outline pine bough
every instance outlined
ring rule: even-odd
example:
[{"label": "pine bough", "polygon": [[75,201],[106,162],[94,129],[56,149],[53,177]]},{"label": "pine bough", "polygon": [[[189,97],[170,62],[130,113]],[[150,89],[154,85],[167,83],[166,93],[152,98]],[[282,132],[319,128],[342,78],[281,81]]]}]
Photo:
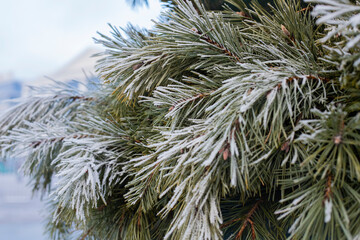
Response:
[{"label": "pine bough", "polygon": [[49,214],[47,230],[52,239],[303,239],[360,239],[360,5],[358,1],[336,0],[310,0],[305,8],[296,0],[277,0],[266,9],[256,2],[248,6],[240,0],[230,0],[221,12],[208,12],[198,3],[178,1],[176,7],[163,13],[162,17],[153,30],[139,30],[129,26],[124,37],[115,26],[110,37],[101,34],[96,42],[106,47],[96,68],[102,81],[96,90],[81,92],[59,83],[57,88],[41,89],[38,94],[24,100],[2,116],[0,124],[0,140],[2,156],[20,155],[26,158],[21,170],[31,177],[34,190],[49,194]]}]

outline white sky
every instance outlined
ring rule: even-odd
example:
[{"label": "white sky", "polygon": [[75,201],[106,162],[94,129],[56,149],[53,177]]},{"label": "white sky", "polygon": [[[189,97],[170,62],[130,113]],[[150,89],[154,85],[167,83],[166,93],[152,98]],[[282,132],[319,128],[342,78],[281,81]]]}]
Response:
[{"label": "white sky", "polygon": [[93,43],[93,37],[97,37],[96,31],[107,34],[111,31],[107,24],[110,23],[115,26],[126,26],[128,22],[144,27],[152,27],[151,19],[156,19],[161,9],[160,4],[158,0],[149,0],[149,9],[145,6],[132,9],[129,3],[124,0],[11,0],[0,0],[0,74],[13,73],[16,78],[25,80],[48,74],[53,72],[61,67],[78,54],[89,46],[100,46]]}]

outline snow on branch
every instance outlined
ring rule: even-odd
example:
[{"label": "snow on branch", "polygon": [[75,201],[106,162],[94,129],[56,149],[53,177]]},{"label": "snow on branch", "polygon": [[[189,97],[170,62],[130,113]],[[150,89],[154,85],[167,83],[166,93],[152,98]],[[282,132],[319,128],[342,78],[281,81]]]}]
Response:
[{"label": "snow on branch", "polygon": [[[339,39],[344,36],[345,44],[341,46],[342,48],[343,54],[347,54],[354,55],[351,51],[353,49],[360,49],[360,6],[358,0],[354,3],[347,0],[307,0],[307,2],[316,3],[316,5],[312,12],[312,16],[318,17],[317,24],[326,24],[330,27],[328,32],[326,36],[322,38],[322,42],[326,42],[335,36]],[[357,56],[353,64],[356,68],[360,66],[360,56]]]}]

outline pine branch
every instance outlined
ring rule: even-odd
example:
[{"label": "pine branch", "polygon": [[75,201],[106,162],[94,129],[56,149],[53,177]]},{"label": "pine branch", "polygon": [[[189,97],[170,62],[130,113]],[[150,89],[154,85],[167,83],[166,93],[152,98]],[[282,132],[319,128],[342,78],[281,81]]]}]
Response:
[{"label": "pine branch", "polygon": [[[360,214],[360,120],[358,96],[359,68],[358,3],[341,0],[319,0],[313,10],[294,0],[276,0],[269,8],[257,3],[250,5],[241,1],[232,1],[225,11],[209,12],[197,1],[178,1],[173,9],[164,13],[153,30],[149,31],[128,27],[125,35],[112,26],[112,37],[101,35],[97,42],[106,47],[96,69],[105,83],[94,91],[81,92],[64,86],[47,91],[48,95],[31,97],[1,118],[0,131],[0,147],[4,154],[14,153],[28,155],[22,167],[32,178],[34,189],[48,188],[53,199],[50,210],[49,230],[53,238],[69,238],[72,230],[77,238],[146,240],[155,239],[265,239],[274,240],[290,238],[313,239],[352,239],[359,236]],[[57,179],[57,185],[49,188],[53,174]],[[316,26],[316,17],[322,25]]]},{"label": "pine branch", "polygon": [[352,87],[359,88],[360,84],[358,77],[359,73],[360,59],[360,54],[358,50],[360,46],[360,39],[358,33],[358,28],[360,24],[360,7],[357,1],[354,2],[345,0],[333,1],[319,0],[315,0],[311,1],[306,1],[317,4],[312,12],[313,16],[317,17],[317,24],[324,24],[327,29],[325,36],[319,40],[325,45],[323,47],[328,51],[323,60],[334,65],[335,65],[340,76],[339,80],[343,87],[347,88]]}]

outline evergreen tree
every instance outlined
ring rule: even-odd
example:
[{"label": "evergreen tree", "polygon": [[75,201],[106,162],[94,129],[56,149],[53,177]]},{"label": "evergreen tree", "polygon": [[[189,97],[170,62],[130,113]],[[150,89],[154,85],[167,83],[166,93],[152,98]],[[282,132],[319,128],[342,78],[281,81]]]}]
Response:
[{"label": "evergreen tree", "polygon": [[179,0],[174,7],[163,13],[153,30],[140,30],[130,26],[125,30],[126,36],[113,26],[111,36],[102,35],[95,41],[106,48],[96,68],[101,82],[95,89],[82,92],[59,83],[54,87],[40,90],[4,114],[0,122],[1,148],[4,157],[10,154],[26,156],[22,169],[32,180],[33,189],[50,195],[48,224],[47,229],[53,239],[68,239],[77,234],[78,239],[269,239],[360,239],[360,5],[358,1],[338,0],[310,0],[305,8],[296,0],[276,0],[267,8],[256,2],[246,4],[240,0],[230,0],[222,11],[208,11],[197,1],[192,2]]}]

